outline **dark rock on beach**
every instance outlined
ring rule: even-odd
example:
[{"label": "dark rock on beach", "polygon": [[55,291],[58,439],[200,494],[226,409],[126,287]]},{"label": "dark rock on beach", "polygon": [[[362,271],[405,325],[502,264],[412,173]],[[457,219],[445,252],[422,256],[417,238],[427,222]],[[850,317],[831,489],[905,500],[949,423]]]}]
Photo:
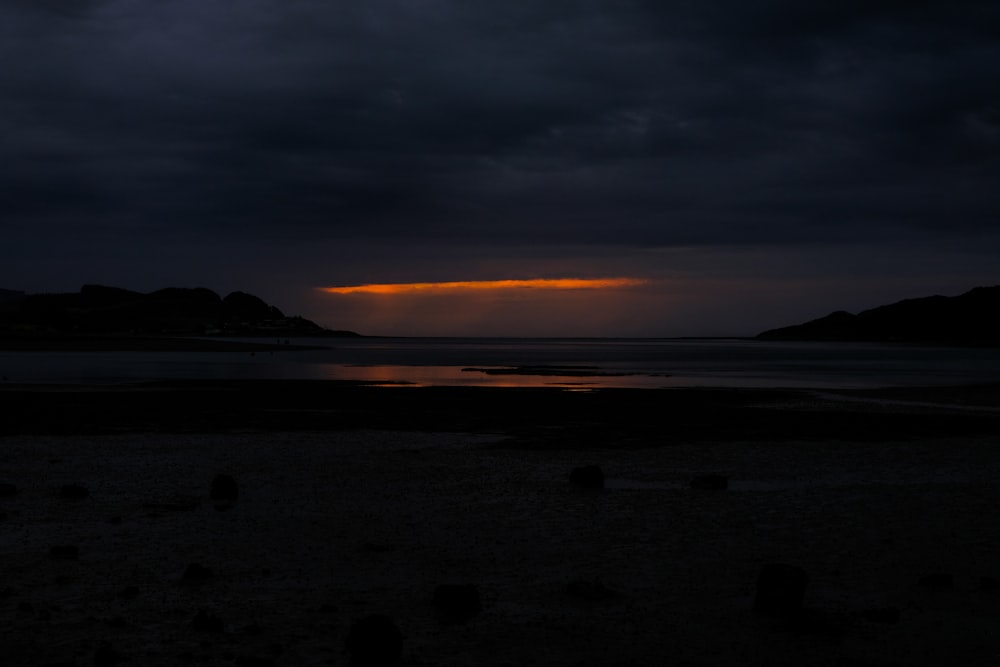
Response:
[{"label": "dark rock on beach", "polygon": [[896,607],[879,607],[867,609],[861,612],[861,616],[866,620],[874,623],[889,624],[894,625],[899,623],[901,618],[901,610]]},{"label": "dark rock on beach", "polygon": [[113,667],[123,661],[128,660],[125,656],[121,654],[112,647],[110,643],[106,642],[98,646],[93,657],[93,663],[95,667]]},{"label": "dark rock on beach", "polygon": [[223,633],[225,629],[224,621],[216,615],[204,610],[200,610],[192,621],[190,626],[195,630],[200,632],[215,633]]},{"label": "dark rock on beach", "polygon": [[49,554],[51,558],[65,560],[77,560],[79,557],[79,550],[77,546],[73,545],[58,545],[50,547]]},{"label": "dark rock on beach", "polygon": [[596,465],[585,465],[587,466],[576,467],[572,469],[569,479],[572,485],[580,488],[589,489],[603,489],[605,486],[605,478],[602,469]]},{"label": "dark rock on beach", "polygon": [[620,594],[608,588],[601,582],[597,580],[578,580],[568,583],[564,590],[567,595],[572,598],[577,600],[589,602],[608,602],[619,598]]},{"label": "dark rock on beach", "polygon": [[979,583],[979,590],[986,592],[1000,592],[1000,579],[989,576],[981,576]]},{"label": "dark rock on beach", "polygon": [[127,586],[119,591],[117,595],[118,598],[124,600],[132,600],[138,597],[140,593],[139,587],[132,585],[134,586]]},{"label": "dark rock on beach", "polygon": [[810,577],[801,567],[782,563],[768,563],[763,566],[757,578],[754,602],[754,609],[760,613],[772,616],[787,617],[795,614],[802,609],[805,591]]},{"label": "dark rock on beach", "polygon": [[403,635],[392,619],[385,614],[374,614],[353,622],[345,642],[345,651],[350,657],[351,665],[394,665],[399,663],[402,657]]},{"label": "dark rock on beach", "polygon": [[436,587],[433,597],[434,608],[443,622],[450,623],[464,623],[479,613],[482,609],[480,593],[474,585],[468,584],[444,584]]},{"label": "dark rock on beach", "polygon": [[727,476],[720,474],[703,474],[695,477],[689,482],[690,488],[699,490],[716,491],[720,491],[727,490],[729,486],[729,480]]},{"label": "dark rock on beach", "polygon": [[948,573],[938,572],[934,572],[921,577],[919,584],[922,588],[931,589],[945,589],[954,587],[954,576]]},{"label": "dark rock on beach", "polygon": [[276,664],[273,659],[254,656],[238,656],[235,661],[235,665],[238,667],[275,667]]},{"label": "dark rock on beach", "polygon": [[217,509],[224,509],[229,507],[236,502],[239,495],[239,487],[235,478],[227,474],[218,474],[212,479],[210,495]]},{"label": "dark rock on beach", "polygon": [[88,488],[82,485],[76,484],[68,484],[62,486],[59,491],[59,497],[66,500],[82,500],[87,498],[90,496],[90,492]]},{"label": "dark rock on beach", "polygon": [[198,584],[207,582],[214,578],[214,574],[213,570],[198,563],[191,563],[186,568],[181,578],[182,583]]}]

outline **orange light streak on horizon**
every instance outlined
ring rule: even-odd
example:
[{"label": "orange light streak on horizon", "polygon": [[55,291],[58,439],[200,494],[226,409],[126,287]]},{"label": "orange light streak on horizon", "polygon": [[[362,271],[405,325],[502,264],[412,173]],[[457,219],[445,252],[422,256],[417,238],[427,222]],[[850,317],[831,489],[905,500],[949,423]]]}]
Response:
[{"label": "orange light streak on horizon", "polygon": [[610,289],[637,286],[646,284],[648,280],[635,278],[610,278],[596,279],[565,278],[559,279],[484,280],[480,281],[427,282],[382,284],[371,284],[335,287],[321,287],[316,289],[327,293],[341,295],[352,294],[379,294],[386,295],[427,292],[518,289],[585,290]]}]

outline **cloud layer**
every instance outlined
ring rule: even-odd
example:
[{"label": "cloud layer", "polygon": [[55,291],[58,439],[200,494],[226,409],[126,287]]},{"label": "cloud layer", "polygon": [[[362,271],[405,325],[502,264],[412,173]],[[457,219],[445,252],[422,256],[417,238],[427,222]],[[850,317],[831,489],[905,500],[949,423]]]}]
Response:
[{"label": "cloud layer", "polygon": [[[1000,45],[990,28],[1000,24],[1000,6],[992,0],[691,1],[601,0],[498,3],[484,0],[241,0],[0,0],[0,57],[11,66],[0,69],[0,205],[9,260],[54,269],[82,250],[102,259],[145,252],[147,267],[198,254],[279,263],[270,250],[315,246],[380,248],[386,267],[420,246],[493,253],[502,248],[619,248],[885,243],[892,241],[995,243],[1000,205]],[[388,271],[356,280],[391,280]]]}]

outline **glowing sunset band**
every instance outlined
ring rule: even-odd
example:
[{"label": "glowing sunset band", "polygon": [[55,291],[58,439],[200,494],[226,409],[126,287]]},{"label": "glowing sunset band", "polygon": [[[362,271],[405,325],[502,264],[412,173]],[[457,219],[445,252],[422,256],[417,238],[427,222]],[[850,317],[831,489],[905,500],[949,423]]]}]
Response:
[{"label": "glowing sunset band", "polygon": [[399,294],[436,291],[460,291],[483,290],[522,289],[528,288],[554,290],[591,290],[621,288],[646,284],[647,280],[632,278],[607,278],[605,279],[542,279],[436,282],[385,284],[372,284],[336,287],[326,287],[318,288],[323,292],[340,295],[349,294]]}]

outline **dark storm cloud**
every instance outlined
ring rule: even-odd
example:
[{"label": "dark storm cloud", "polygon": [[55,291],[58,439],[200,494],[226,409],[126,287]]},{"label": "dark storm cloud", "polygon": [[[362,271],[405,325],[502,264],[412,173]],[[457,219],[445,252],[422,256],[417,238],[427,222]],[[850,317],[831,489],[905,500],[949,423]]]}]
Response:
[{"label": "dark storm cloud", "polygon": [[989,30],[1000,23],[995,2],[693,2],[613,1],[518,3],[380,0],[362,3],[277,0],[152,2],[148,0],[61,1],[0,0],[0,57],[15,66],[0,70],[0,199],[6,226],[91,227],[99,229],[188,227],[209,232],[322,239],[387,237],[461,243],[615,243],[641,245],[858,238],[917,230],[970,233],[994,229],[1000,209],[1000,92],[1000,47]]}]

